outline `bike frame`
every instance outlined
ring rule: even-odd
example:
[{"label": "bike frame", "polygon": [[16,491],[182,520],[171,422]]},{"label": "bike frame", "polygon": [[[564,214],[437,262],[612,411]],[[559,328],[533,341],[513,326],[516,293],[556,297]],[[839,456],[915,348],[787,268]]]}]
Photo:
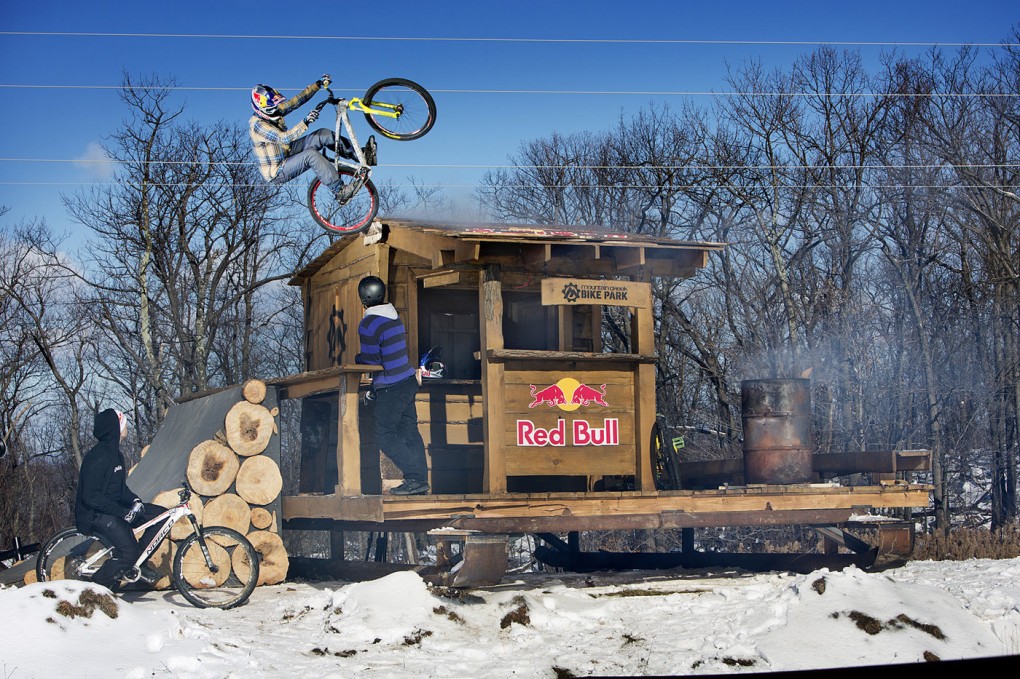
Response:
[{"label": "bike frame", "polygon": [[[187,516],[198,537],[200,546],[209,568],[214,572],[218,570],[212,559],[195,517],[186,501],[181,504],[168,509],[144,524],[132,530],[137,538],[141,536],[146,529],[162,521],[166,522],[148,544],[143,549],[141,554],[133,565],[133,569],[137,569],[148,560],[168,534],[178,519]],[[111,552],[114,548],[110,547],[100,551],[82,563],[80,569],[83,574],[94,575],[98,569],[94,564],[100,559]]]},{"label": "bike frame", "polygon": [[[372,171],[363,153],[361,145],[351,124],[348,111],[353,110],[388,117],[397,118],[400,114],[396,105],[381,103],[370,105],[366,105],[363,100],[357,97],[350,99],[334,97],[332,91],[327,88],[328,97],[326,103],[332,103],[337,111],[335,127],[334,165],[338,169],[343,166],[354,170],[357,184],[354,193],[364,185],[371,176]],[[340,151],[341,129],[345,132],[352,145],[357,162],[342,157]]]}]

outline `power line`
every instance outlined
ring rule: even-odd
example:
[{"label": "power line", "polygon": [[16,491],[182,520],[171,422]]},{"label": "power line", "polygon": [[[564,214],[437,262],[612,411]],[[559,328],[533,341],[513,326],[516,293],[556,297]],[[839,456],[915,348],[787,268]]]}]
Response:
[{"label": "power line", "polygon": [[[924,170],[947,169],[997,169],[1020,168],[1020,161],[1005,163],[971,163],[959,164],[937,163],[903,164],[733,164],[723,165],[696,163],[686,164],[641,164],[619,165],[558,164],[483,164],[461,163],[383,163],[378,167],[410,169],[508,169],[561,170],[565,169],[584,170],[802,170],[840,170],[913,169]],[[89,158],[85,159],[12,158],[0,157],[0,162],[66,163],[104,165],[191,165],[196,163],[186,160],[152,160],[148,161]],[[213,161],[202,165],[223,166],[257,166],[256,161]]]},{"label": "power line", "polygon": [[784,40],[681,39],[548,38],[506,37],[402,36],[361,36],[221,34],[90,32],[19,31],[0,31],[3,36],[112,38],[150,38],[240,40],[310,40],[399,42],[504,43],[569,44],[622,44],[765,46],[827,46],[860,47],[1020,47],[1019,43],[997,42],[993,43],[942,41]]},{"label": "power line", "polygon": [[[951,190],[955,189],[1002,190],[1014,193],[1020,191],[1020,186],[1011,186],[976,184],[868,184],[813,184],[783,184],[777,187],[765,185],[766,189],[843,189],[847,190],[868,189],[928,189]],[[500,184],[497,189],[565,190],[592,189],[612,189],[647,190],[653,186],[637,184],[590,184],[586,185],[564,184]],[[0,186],[86,186],[90,187],[123,186],[121,182],[14,182],[0,181]],[[398,183],[380,185],[384,188],[416,188],[461,189],[491,188],[486,185],[478,184]],[[707,183],[670,185],[672,190],[698,189],[755,189],[755,184]],[[264,183],[233,183],[220,182],[201,184],[205,188],[265,188],[270,185]],[[148,186],[166,188],[193,188],[195,184],[152,182]]]},{"label": "power line", "polygon": [[[756,97],[821,98],[833,99],[852,98],[978,98],[996,99],[1020,98],[1020,92],[849,92],[799,92],[743,91],[671,90],[566,90],[434,88],[429,87],[429,92],[435,94],[545,95],[586,96],[659,96]],[[66,85],[1,83],[0,89],[123,90],[123,85]],[[250,87],[152,86],[132,86],[131,89],[143,91],[169,89],[173,90],[205,92],[211,91],[228,92],[250,92]],[[339,91],[362,92],[368,88],[346,88],[332,87]],[[285,91],[302,89],[301,87],[279,88]]]}]

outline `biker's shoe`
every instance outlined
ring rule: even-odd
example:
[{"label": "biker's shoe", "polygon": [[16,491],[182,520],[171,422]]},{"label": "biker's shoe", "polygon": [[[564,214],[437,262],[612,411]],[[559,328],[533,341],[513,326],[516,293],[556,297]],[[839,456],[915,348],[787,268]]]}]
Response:
[{"label": "biker's shoe", "polygon": [[164,576],[154,569],[146,565],[142,565],[140,568],[140,575],[139,580],[151,585],[154,584]]},{"label": "biker's shoe", "polygon": [[374,135],[370,135],[365,146],[364,146],[362,150],[366,159],[366,163],[370,166],[377,166],[377,144]]},{"label": "biker's shoe", "polygon": [[336,200],[341,204],[345,204],[352,199],[360,187],[358,186],[356,182],[351,182],[348,184],[343,186],[338,190],[335,191]]},{"label": "biker's shoe", "polygon": [[417,495],[430,493],[430,488],[429,484],[422,481],[414,480],[405,480],[402,484],[394,488],[390,492],[394,495]]}]

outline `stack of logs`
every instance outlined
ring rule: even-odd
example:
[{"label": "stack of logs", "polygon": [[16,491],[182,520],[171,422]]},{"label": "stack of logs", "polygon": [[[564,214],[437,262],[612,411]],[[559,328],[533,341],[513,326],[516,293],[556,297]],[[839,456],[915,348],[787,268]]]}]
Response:
[{"label": "stack of logs", "polygon": [[[278,464],[263,453],[277,429],[275,422],[278,409],[269,410],[262,405],[266,395],[266,385],[258,380],[249,380],[242,387],[243,400],[234,405],[226,415],[223,430],[197,445],[190,453],[187,468],[187,480],[193,491],[190,506],[202,526],[227,526],[246,536],[261,556],[259,584],[277,584],[285,579],[290,562],[279,531],[278,517],[266,507],[278,498],[282,490],[282,478]],[[155,584],[157,588],[170,588],[170,569],[177,544],[191,533],[190,523],[184,518],[172,527],[169,540],[163,542],[149,563],[165,576]],[[177,505],[179,488],[159,492],[151,502],[166,507]]]}]

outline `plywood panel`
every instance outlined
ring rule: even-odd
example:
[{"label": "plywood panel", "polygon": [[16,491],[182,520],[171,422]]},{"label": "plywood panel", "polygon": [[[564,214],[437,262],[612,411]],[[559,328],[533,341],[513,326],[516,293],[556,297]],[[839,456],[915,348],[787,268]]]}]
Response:
[{"label": "plywood panel", "polygon": [[506,448],[506,473],[510,476],[533,475],[633,475],[635,471],[635,455],[634,446],[609,447],[524,449],[520,448]]}]

